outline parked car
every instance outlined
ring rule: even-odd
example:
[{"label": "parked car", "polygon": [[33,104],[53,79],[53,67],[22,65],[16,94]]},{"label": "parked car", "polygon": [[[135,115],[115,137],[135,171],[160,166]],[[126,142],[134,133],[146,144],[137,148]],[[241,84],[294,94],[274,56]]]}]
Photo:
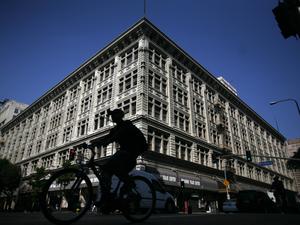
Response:
[{"label": "parked car", "polygon": [[160,180],[159,179],[159,178],[150,173],[143,171],[137,170],[135,170],[131,172],[131,174],[145,177],[151,181],[156,191],[156,209],[164,211],[168,213],[172,213],[176,211],[175,201],[173,196],[168,192],[166,190],[164,186]]},{"label": "parked car", "polygon": [[272,213],[279,212],[279,210],[275,203],[273,202],[265,192],[253,190],[246,190],[242,191],[238,191],[237,198],[236,205],[239,211],[244,212],[249,212],[268,213]]},{"label": "parked car", "polygon": [[[131,175],[135,175],[142,176],[148,179],[153,184],[154,188],[156,191],[156,210],[165,212],[170,213],[176,212],[177,208],[175,205],[175,201],[173,196],[168,192],[166,191],[164,186],[159,179],[159,178],[150,173],[144,171],[136,170],[132,170],[134,171],[130,172]],[[113,176],[112,185],[112,187],[116,186],[118,179],[116,176]]]},{"label": "parked car", "polygon": [[230,200],[225,200],[223,203],[222,210],[223,208],[223,212],[227,213],[232,212],[237,212],[239,211],[236,204],[236,199],[228,199]]}]

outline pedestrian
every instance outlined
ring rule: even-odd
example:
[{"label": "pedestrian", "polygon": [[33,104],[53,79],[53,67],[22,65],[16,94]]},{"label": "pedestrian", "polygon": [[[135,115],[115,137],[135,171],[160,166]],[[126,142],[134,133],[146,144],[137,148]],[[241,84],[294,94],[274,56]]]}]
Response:
[{"label": "pedestrian", "polygon": [[275,199],[276,201],[276,203],[283,213],[286,208],[286,192],[283,183],[279,178],[280,177],[276,176],[273,179],[273,180],[271,188],[274,194]]}]

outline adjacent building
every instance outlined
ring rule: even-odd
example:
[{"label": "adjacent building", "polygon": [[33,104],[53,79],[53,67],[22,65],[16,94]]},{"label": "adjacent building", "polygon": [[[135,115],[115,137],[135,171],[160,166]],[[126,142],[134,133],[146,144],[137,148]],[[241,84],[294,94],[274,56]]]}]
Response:
[{"label": "adjacent building", "polygon": [[[287,151],[288,157],[293,157],[296,152],[300,149],[300,138],[296,138],[298,139],[293,139],[287,140]],[[294,171],[293,169],[294,179],[295,183],[297,192],[298,192],[298,196],[300,196],[300,169],[295,169]]]},{"label": "adjacent building", "polygon": [[0,101],[0,128],[14,118],[25,109],[28,105],[26,104],[17,102],[13,100],[5,99],[2,101]]},{"label": "adjacent building", "polygon": [[[262,167],[256,163],[269,159],[265,157],[253,157],[252,162],[248,162],[244,157],[246,150],[255,155],[286,157],[285,138],[236,95],[235,91],[215,77],[149,21],[144,18],[118,37],[27,108],[17,117],[2,127],[1,132],[5,142],[0,150],[1,155],[20,165],[25,177],[34,172],[36,167],[42,166],[49,170],[61,167],[64,161],[68,159],[69,150],[71,146],[103,136],[113,124],[105,117],[107,109],[119,108],[125,110],[126,118],[131,120],[142,130],[148,141],[150,151],[139,158],[137,167],[156,174],[162,178],[171,192],[176,193],[182,181],[189,192],[191,199],[195,199],[198,208],[205,201],[216,201],[219,193],[224,192],[224,168],[234,175],[229,189],[232,193],[239,190],[248,189],[269,190],[272,179],[275,175],[279,176],[288,190],[295,191],[292,175],[288,171],[284,161],[275,159],[272,166]],[[105,148],[98,149],[98,161],[116,152],[116,146],[112,144]],[[218,157],[216,161],[211,158],[214,153],[221,154],[232,154],[230,158]]]}]

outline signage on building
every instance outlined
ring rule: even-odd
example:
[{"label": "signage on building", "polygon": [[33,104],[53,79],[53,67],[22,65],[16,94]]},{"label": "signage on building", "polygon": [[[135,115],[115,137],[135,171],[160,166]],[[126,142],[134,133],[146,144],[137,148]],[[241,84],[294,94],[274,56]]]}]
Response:
[{"label": "signage on building", "polygon": [[273,161],[261,161],[263,162],[259,162],[258,165],[263,166],[269,166],[273,164]]}]

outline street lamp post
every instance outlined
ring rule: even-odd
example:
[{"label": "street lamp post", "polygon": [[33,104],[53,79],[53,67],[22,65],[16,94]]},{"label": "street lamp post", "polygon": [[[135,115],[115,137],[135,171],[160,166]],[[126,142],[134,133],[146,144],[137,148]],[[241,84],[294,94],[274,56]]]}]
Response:
[{"label": "street lamp post", "polygon": [[273,105],[274,105],[281,102],[289,101],[293,101],[296,105],[296,106],[300,117],[300,110],[298,102],[294,99],[288,98],[289,99],[284,99],[276,101],[273,101],[268,104]]}]

